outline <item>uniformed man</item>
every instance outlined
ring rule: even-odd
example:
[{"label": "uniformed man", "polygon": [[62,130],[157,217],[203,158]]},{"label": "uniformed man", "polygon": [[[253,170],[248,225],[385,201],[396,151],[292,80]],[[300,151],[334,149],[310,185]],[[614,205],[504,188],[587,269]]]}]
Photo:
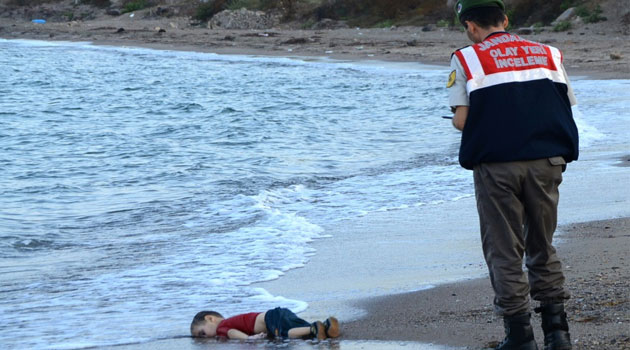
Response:
[{"label": "uniformed man", "polygon": [[[462,132],[459,160],[462,166],[473,171],[483,250],[495,296],[494,300],[495,310],[504,317],[505,339],[497,348],[503,350],[538,350],[530,322],[529,297],[541,303],[535,312],[541,312],[545,350],[567,350],[572,348],[563,303],[570,295],[565,288],[563,272],[552,241],[557,222],[558,189],[566,164],[578,158],[578,134],[571,108],[576,102],[562,63],[563,58],[559,49],[523,39],[505,31],[508,23],[503,0],[458,0],[455,5],[457,15],[473,45],[456,51],[452,57],[448,86],[450,94],[449,101],[454,112],[453,125]],[[524,256],[528,274],[521,269]]]}]

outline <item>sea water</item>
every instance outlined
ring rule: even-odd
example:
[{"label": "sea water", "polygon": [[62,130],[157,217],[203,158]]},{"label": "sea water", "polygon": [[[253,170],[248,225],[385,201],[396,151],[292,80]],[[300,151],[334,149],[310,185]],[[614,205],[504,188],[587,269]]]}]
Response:
[{"label": "sea water", "polygon": [[[304,265],[316,253],[308,243],[322,238],[341,220],[400,208],[429,206],[473,196],[471,175],[457,164],[459,135],[441,115],[447,115],[446,68],[406,64],[257,57],[96,46],[82,43],[0,40],[0,342],[5,349],[69,349],[132,343],[185,335],[192,315],[202,309],[218,309],[228,315],[282,306],[301,312],[308,304],[252,287],[253,283],[277,278],[287,271]],[[576,112],[584,147],[625,141],[624,132],[615,127],[630,99],[630,81],[575,81],[577,97],[590,103]]]}]

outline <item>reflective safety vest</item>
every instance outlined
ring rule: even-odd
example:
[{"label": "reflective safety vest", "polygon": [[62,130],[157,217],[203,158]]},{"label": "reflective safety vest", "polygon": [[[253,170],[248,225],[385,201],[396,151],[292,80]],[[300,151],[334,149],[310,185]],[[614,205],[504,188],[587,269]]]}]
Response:
[{"label": "reflective safety vest", "polygon": [[505,32],[499,32],[491,35],[482,42],[459,50],[454,53],[464,68],[467,80],[466,88],[469,98],[470,108],[462,136],[459,159],[463,168],[472,169],[477,164],[487,162],[504,162],[539,159],[562,155],[567,162],[578,159],[578,132],[573,117],[568,94],[568,84],[562,63],[562,55],[559,49],[521,38]]}]

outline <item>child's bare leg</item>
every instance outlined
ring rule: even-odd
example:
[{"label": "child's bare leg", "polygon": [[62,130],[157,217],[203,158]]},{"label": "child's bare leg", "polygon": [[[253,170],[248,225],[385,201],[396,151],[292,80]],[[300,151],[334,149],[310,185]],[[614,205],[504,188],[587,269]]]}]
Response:
[{"label": "child's bare leg", "polygon": [[288,331],[288,337],[293,339],[306,337],[311,335],[311,328],[309,327],[296,327],[298,328],[293,328]]}]

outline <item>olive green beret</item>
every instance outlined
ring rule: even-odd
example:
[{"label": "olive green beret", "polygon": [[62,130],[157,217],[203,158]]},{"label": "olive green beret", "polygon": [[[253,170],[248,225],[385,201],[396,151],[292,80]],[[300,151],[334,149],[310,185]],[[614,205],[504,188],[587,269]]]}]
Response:
[{"label": "olive green beret", "polygon": [[455,5],[455,10],[458,20],[461,15],[468,10],[475,8],[482,7],[498,7],[505,11],[505,6],[502,0],[458,0]]}]

